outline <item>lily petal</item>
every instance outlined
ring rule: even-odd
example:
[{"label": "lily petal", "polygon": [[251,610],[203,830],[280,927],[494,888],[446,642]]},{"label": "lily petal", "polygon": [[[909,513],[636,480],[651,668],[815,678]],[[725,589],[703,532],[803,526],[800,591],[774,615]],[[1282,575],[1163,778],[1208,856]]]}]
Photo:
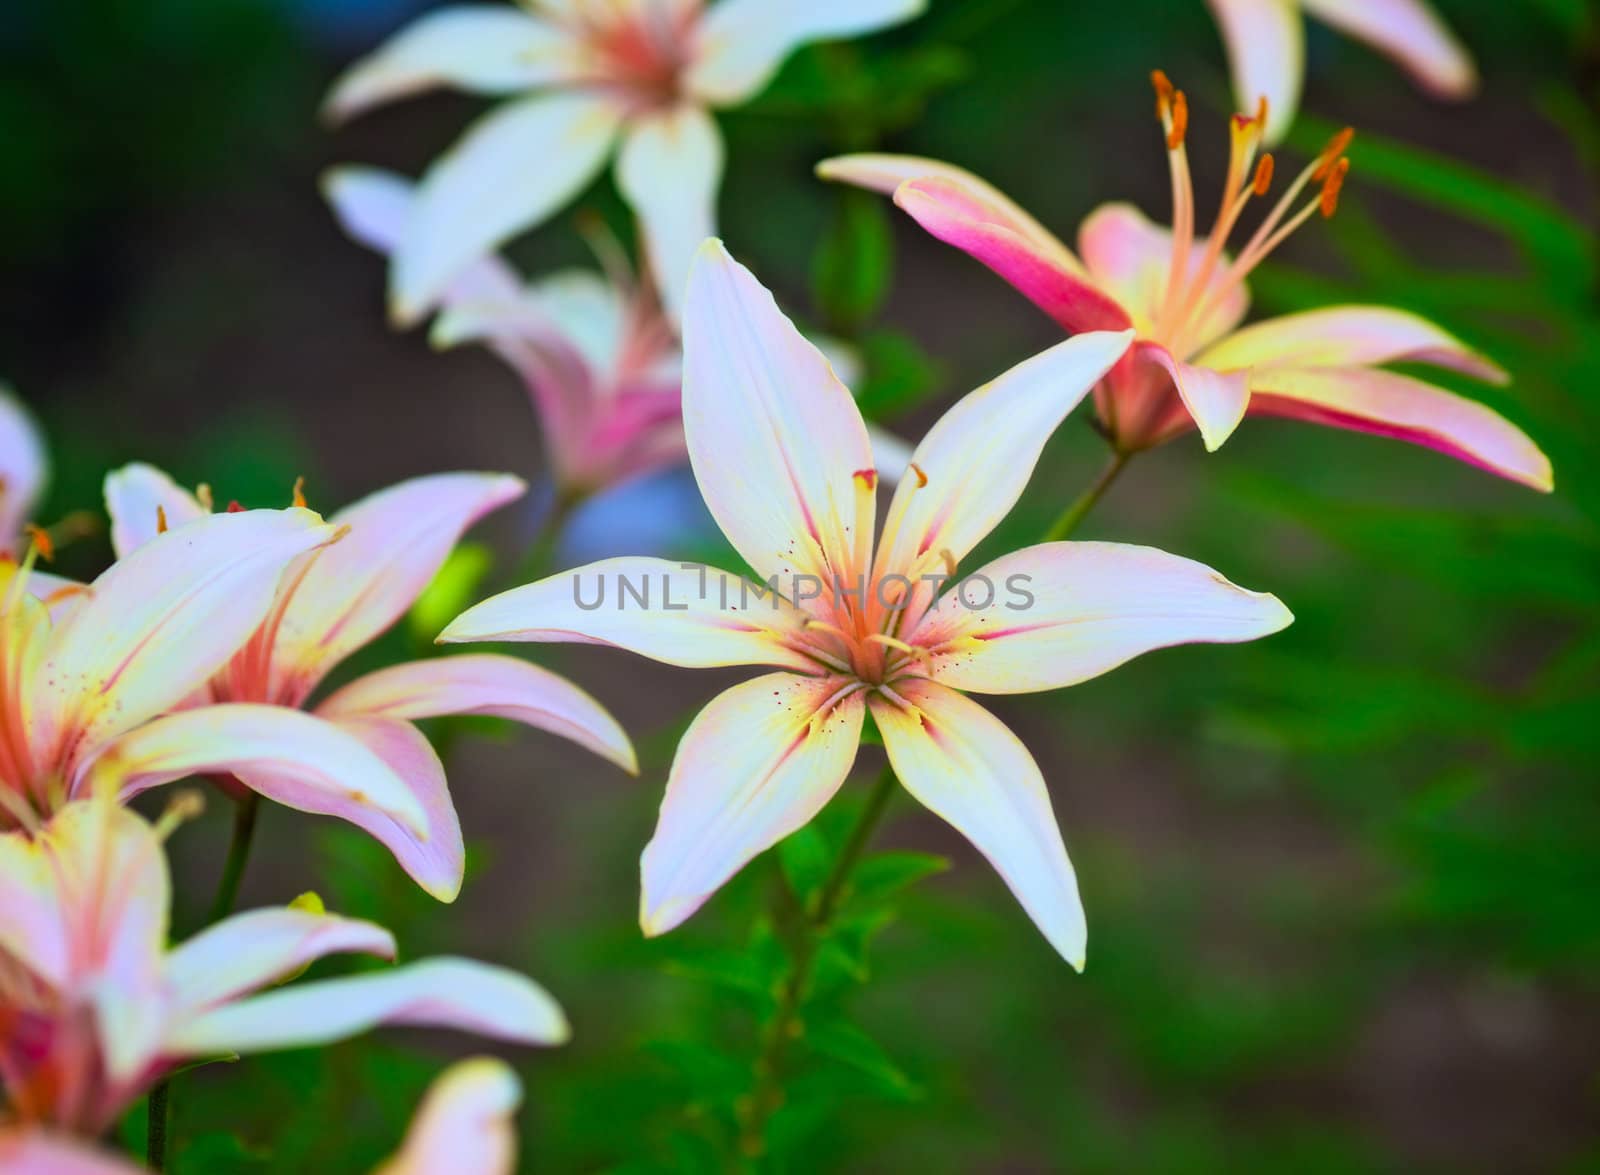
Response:
[{"label": "lily petal", "polygon": [[1294,121],[1302,88],[1305,68],[1304,26],[1298,5],[1289,0],[1208,0],[1224,40],[1233,79],[1235,100],[1240,110],[1254,111],[1260,98],[1266,97],[1270,108],[1264,139],[1269,146],[1280,141]]},{"label": "lily petal", "polygon": [[1031,217],[1020,224],[1013,219],[1011,201],[999,206],[990,199],[991,189],[946,177],[909,180],[895,191],[895,202],[935,237],[964,251],[999,275],[1069,332],[1122,329],[1130,325],[1129,311],[1110,293],[1093,283],[1063,244],[1040,230]]},{"label": "lily petal", "polygon": [[571,75],[579,64],[573,39],[561,28],[505,4],[456,5],[425,14],[368,56],[356,62],[337,81],[324,106],[324,117],[340,122],[381,104],[441,86],[491,95],[515,92],[561,80]]},{"label": "lily petal", "polygon": [[1250,399],[1250,374],[1247,370],[1219,371],[1208,367],[1180,362],[1161,345],[1140,342],[1136,347],[1140,355],[1166,369],[1185,408],[1198,428],[1207,451],[1216,451],[1234,431],[1245,415]]},{"label": "lily petal", "polygon": [[133,463],[107,474],[104,484],[104,499],[111,522],[111,537],[114,551],[118,558],[124,557],[162,532],[206,516],[210,514],[190,492],[182,488],[168,474],[153,466],[142,463]]},{"label": "lily petal", "polygon": [[409,1129],[402,1150],[376,1170],[373,1175],[435,1175],[451,1170],[468,1175],[512,1175],[516,1162],[517,1136],[512,1118],[522,1101],[522,1087],[511,1067],[496,1058],[480,1057],[456,1063],[431,1085]]},{"label": "lily petal", "polygon": [[1372,45],[1407,70],[1417,82],[1438,96],[1456,99],[1468,97],[1477,89],[1478,75],[1470,53],[1423,0],[1301,0],[1306,10],[1331,26]]},{"label": "lily petal", "polygon": [[948,591],[906,640],[931,651],[924,668],[928,676],[955,689],[1004,694],[1058,689],[1095,677],[1147,651],[1185,643],[1231,643],[1255,639],[1282,630],[1293,618],[1277,597],[1240,588],[1203,564],[1147,547],[1099,542],[1059,542],[1033,546],[1007,554],[974,572],[973,581],[985,587]]},{"label": "lily petal", "polygon": [[[275,781],[290,781],[327,804],[340,799],[365,809],[378,809],[420,835],[427,835],[428,821],[424,807],[403,780],[359,740],[331,723],[288,707],[237,703],[203,706],[166,715],[116,740],[89,767],[97,786],[118,786],[125,797],[192,774],[232,774],[248,782],[253,775]],[[281,789],[270,797],[295,806]]]},{"label": "lily petal", "polygon": [[[355,241],[383,255],[391,255],[403,240],[415,202],[416,185],[405,177],[374,167],[343,166],[330,169],[321,176],[320,187],[345,232]],[[448,306],[465,303],[510,301],[519,297],[522,286],[514,270],[498,256],[488,252],[464,267],[450,283],[441,300]]]},{"label": "lily petal", "polygon": [[20,533],[23,525],[28,521],[48,475],[48,459],[40,432],[30,413],[7,385],[0,384],[0,549],[8,548]]},{"label": "lily petal", "polygon": [[901,479],[888,513],[874,580],[895,572],[915,580],[927,568],[962,559],[1003,519],[1019,499],[1051,434],[1094,385],[1125,354],[1134,332],[1089,332],[1064,341],[1027,360],[960,400],[934,425],[913,453],[911,472]]},{"label": "lily petal", "polygon": [[901,23],[923,13],[926,0],[763,0],[718,0],[705,15],[698,29],[697,56],[683,79],[686,91],[714,107],[737,104],[763,90],[782,63],[794,50],[809,42],[852,37]]},{"label": "lily petal", "polygon": [[715,240],[704,244],[691,270],[685,308],[683,412],[686,441],[695,476],[709,509],[728,539],[760,577],[778,576],[783,584],[799,573],[853,583],[871,546],[872,511],[861,508],[875,482],[870,444],[860,412],[822,354],[778,308],[770,293]]},{"label": "lily petal", "polygon": [[[1126,308],[1142,337],[1151,336],[1165,296],[1174,245],[1171,229],[1153,223],[1133,205],[1119,202],[1102,205],[1092,212],[1079,227],[1079,247],[1093,280]],[[1220,286],[1229,258],[1224,254],[1207,282],[1205,298],[1209,307],[1201,321],[1186,326],[1184,334],[1195,342],[1185,350],[1185,355],[1233,329],[1243,318],[1248,308],[1248,291],[1242,281],[1213,303],[1211,295]],[[1187,272],[1197,274],[1207,247],[1203,241],[1193,246]]]},{"label": "lily petal", "polygon": [[691,262],[702,243],[715,234],[717,197],[723,170],[723,139],[711,117],[699,106],[684,104],[662,113],[644,116],[631,125],[623,140],[616,171],[619,189],[640,220],[650,265],[667,312],[675,322],[681,317],[683,297]]},{"label": "lily petal", "polygon": [[58,988],[86,975],[105,975],[110,985],[137,991],[156,976],[166,941],[171,888],[165,856],[152,828],[139,816],[104,799],[66,804],[36,836],[19,831],[0,835],[0,896],[6,916],[0,920],[0,951]]},{"label": "lily petal", "polygon": [[59,764],[70,786],[82,763],[107,740],[181,701],[206,682],[254,632],[276,600],[281,573],[297,557],[328,541],[335,532],[307,509],[247,511],[203,517],[151,540],[106,570],[51,635],[48,656],[40,674],[38,762]]},{"label": "lily petal", "polygon": [[1013,732],[980,705],[934,681],[911,680],[894,686],[906,704],[899,705],[875,694],[870,704],[895,774],[910,793],[963,834],[995,867],[1046,939],[1075,969],[1082,970],[1085,961],[1086,925],[1075,875],[1060,835],[1044,780],[1030,753]]},{"label": "lily petal", "polygon": [[1553,472],[1549,459],[1523,431],[1484,405],[1409,376],[1379,369],[1347,368],[1263,368],[1252,372],[1251,414],[1283,416],[1409,441],[1447,454],[1545,493],[1553,490]]},{"label": "lily petal", "polygon": [[392,934],[373,923],[302,910],[283,908],[257,910],[235,915],[213,925],[173,950],[166,959],[166,973],[174,1006],[184,1015],[191,1015],[278,982],[297,973],[313,961],[332,954],[358,952],[393,960],[397,950]]},{"label": "lily petal", "polygon": [[614,99],[582,93],[559,93],[508,102],[485,116],[428,169],[419,186],[406,233],[394,255],[391,276],[391,313],[398,325],[411,325],[422,317],[471,263],[512,237],[539,224],[590,182],[610,152],[623,115]]},{"label": "lily petal", "polygon": [[318,706],[317,714],[330,718],[369,718],[413,720],[450,714],[476,714],[506,718],[567,737],[631,773],[637,773],[637,759],[629,738],[614,718],[592,696],[561,676],[519,658],[492,654],[466,654],[391,666],[368,674],[336,691]]},{"label": "lily petal", "polygon": [[7,1175],[145,1175],[146,1169],[122,1158],[65,1135],[59,1135],[34,1127],[7,1127],[0,1130],[0,1171]]},{"label": "lily petal", "polygon": [[409,479],[372,494],[335,514],[329,521],[349,530],[338,542],[321,551],[301,579],[281,621],[273,648],[273,666],[279,687],[291,682],[302,695],[348,654],[370,642],[399,619],[428,585],[465,531],[486,514],[521,495],[526,487],[521,479],[504,473],[445,473]]},{"label": "lily petal", "polygon": [[1365,367],[1400,362],[1424,363],[1456,371],[1496,384],[1509,383],[1509,375],[1495,363],[1423,317],[1401,310],[1382,306],[1348,305],[1309,311],[1265,320],[1245,327],[1225,337],[1196,358],[1198,365],[1226,370],[1247,367]]},{"label": "lily petal", "polygon": [[619,557],[595,562],[500,594],[471,608],[451,622],[438,639],[441,643],[499,640],[603,644],[623,648],[669,664],[695,668],[734,665],[771,665],[815,672],[818,663],[797,651],[808,615],[777,593],[733,574],[697,565],[647,557]]},{"label": "lily petal", "polygon": [[845,678],[809,678],[774,672],[737,685],[714,698],[694,719],[677,748],[656,830],[642,857],[641,926],[648,936],[663,934],[685,921],[712,893],[752,858],[807,823],[838,790],[855,760],[864,713],[860,687]]},{"label": "lily petal", "polygon": [[464,959],[436,958],[388,970],[294,985],[217,1007],[175,1026],[164,1045],[173,1057],[202,1056],[230,1052],[243,1054],[282,1049],[324,1046],[384,1025],[451,1028],[522,1044],[562,1044],[571,1034],[565,1018],[552,996],[531,980],[509,970]]}]

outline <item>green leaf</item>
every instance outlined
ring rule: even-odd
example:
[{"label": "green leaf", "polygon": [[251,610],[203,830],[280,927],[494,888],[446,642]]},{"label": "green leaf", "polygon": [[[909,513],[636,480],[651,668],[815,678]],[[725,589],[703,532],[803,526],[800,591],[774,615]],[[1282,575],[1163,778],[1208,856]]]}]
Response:
[{"label": "green leaf", "polygon": [[813,823],[803,827],[783,840],[779,846],[779,856],[782,868],[789,884],[803,904],[809,901],[813,893],[820,888],[826,879],[832,866],[833,852],[819,827]]},{"label": "green leaf", "polygon": [[671,974],[711,984],[716,987],[753,997],[764,1004],[772,1001],[774,987],[779,976],[766,952],[724,950],[716,948],[698,948],[689,953],[681,954],[665,962],[665,969]]},{"label": "green leaf", "polygon": [[888,290],[893,261],[893,248],[886,202],[873,193],[851,188],[839,188],[832,221],[812,258],[812,292],[831,330],[847,334],[854,333],[877,312]]},{"label": "green leaf", "polygon": [[481,583],[493,565],[493,555],[484,544],[467,542],[457,546],[409,611],[407,619],[408,628],[416,639],[423,642],[431,642],[448,624],[474,601]]},{"label": "green leaf", "polygon": [[898,1100],[911,1101],[922,1097],[922,1089],[898,1067],[881,1045],[857,1026],[841,1019],[833,1018],[817,1023],[807,1022],[804,1041],[813,1052],[844,1064],[871,1078],[875,1086],[885,1094]]},{"label": "green leaf", "polygon": [[945,871],[949,868],[949,859],[933,854],[905,851],[874,853],[858,866],[851,884],[848,904],[853,907],[865,907],[883,903],[917,882]]},{"label": "green leaf", "polygon": [[865,382],[858,395],[858,405],[868,419],[881,421],[909,412],[928,398],[939,384],[941,375],[940,367],[909,336],[886,330],[869,333],[860,340],[860,349],[867,373]]}]

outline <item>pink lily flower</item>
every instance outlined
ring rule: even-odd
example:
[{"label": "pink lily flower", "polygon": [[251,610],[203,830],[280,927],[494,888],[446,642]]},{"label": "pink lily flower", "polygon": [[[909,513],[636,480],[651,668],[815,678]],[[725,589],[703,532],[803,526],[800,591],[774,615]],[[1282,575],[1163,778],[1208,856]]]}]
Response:
[{"label": "pink lily flower", "polygon": [[533,0],[521,8],[478,5],[449,6],[422,17],[342,75],[324,106],[327,116],[341,121],[385,102],[442,86],[490,95],[524,94],[489,113],[427,170],[390,275],[391,315],[404,326],[420,320],[462,270],[504,241],[543,222],[589,183],[615,151],[618,188],[640,220],[663,302],[675,317],[690,256],[713,230],[723,162],[722,139],[709,110],[742,104],[765,87],[787,56],[806,43],[873,32],[919,15],[925,0],[720,0],[707,6],[700,0]]},{"label": "pink lily flower", "polygon": [[6,384],[0,384],[0,556],[16,559],[21,556],[23,525],[29,521],[48,475],[48,458],[38,429],[29,412]]},{"label": "pink lily flower", "polygon": [[0,970],[0,1074],[11,1111],[21,1121],[91,1135],[103,1132],[132,1101],[184,1062],[227,1055],[327,1045],[385,1024],[449,1027],[525,1044],[558,1044],[570,1035],[560,1008],[542,988],[514,972],[463,959],[438,958],[343,978],[300,983],[257,995],[329,954],[357,952],[393,959],[393,936],[372,923],[296,908],[261,909],[230,917],[170,950],[167,942],[171,883],[162,844],[165,828],[153,828],[131,810],[103,799],[70,803],[37,834],[0,834]]},{"label": "pink lily flower", "polygon": [[[504,260],[489,253],[464,269],[441,298],[443,311],[431,335],[436,347],[483,341],[521,377],[541,422],[547,461],[557,486],[570,495],[586,494],[681,462],[685,457],[680,410],[681,360],[675,329],[664,317],[652,288],[635,282],[620,262],[608,266],[607,277],[574,269],[525,286]],[[373,168],[340,167],[324,176],[323,190],[346,231],[356,240],[388,255],[398,247],[415,201],[413,184],[399,176]]]},{"label": "pink lily flower", "polygon": [[103,779],[110,788],[143,778],[147,786],[197,771],[266,768],[297,776],[311,789],[328,787],[330,778],[341,777],[375,808],[421,826],[424,814],[390,769],[353,737],[304,738],[304,727],[226,706],[168,715],[225,665],[271,613],[284,571],[338,534],[308,509],[246,511],[207,519],[182,533],[162,535],[116,563],[89,585],[70,585],[44,601],[34,598],[33,550],[20,565],[0,560],[0,806],[0,829],[31,829]]},{"label": "pink lily flower", "polygon": [[[404,870],[428,893],[446,903],[458,895],[464,872],[464,842],[442,764],[414,721],[449,714],[483,714],[509,718],[571,739],[632,773],[637,770],[633,748],[621,727],[592,697],[558,675],[516,658],[493,655],[447,657],[390,666],[362,676],[308,707],[312,695],[333,667],[391,627],[422,593],[464,531],[486,513],[523,493],[523,482],[506,474],[451,473],[415,478],[378,492],[334,515],[332,521],[346,532],[341,541],[296,565],[249,641],[209,678],[199,701],[246,704],[244,712],[282,724],[281,714],[307,707],[311,716],[294,716],[323,737],[354,741],[389,767],[419,819],[407,822],[369,803],[365,788],[312,786],[297,772],[278,769],[269,758],[230,771],[242,786],[295,810],[340,817],[362,828],[388,847]],[[140,551],[165,526],[177,536],[214,521],[204,502],[149,465],[131,465],[106,477],[106,498],[117,551]],[[163,779],[147,772],[125,785],[130,794]]]},{"label": "pink lily flower", "polygon": [[1247,110],[1263,95],[1269,102],[1266,143],[1277,144],[1293,122],[1303,85],[1305,64],[1303,11],[1384,53],[1406,70],[1419,85],[1439,98],[1458,100],[1472,96],[1479,81],[1471,55],[1424,0],[1207,0],[1226,44],[1237,104]]},{"label": "pink lily flower", "polygon": [[[496,1058],[477,1057],[454,1064],[432,1084],[417,1112],[401,1151],[374,1171],[372,1175],[511,1175],[516,1161],[516,1138],[511,1119],[521,1100],[521,1086],[512,1068]],[[41,1127],[0,1127],[0,1175],[142,1175],[146,1168],[64,1134]]]},{"label": "pink lily flower", "polygon": [[[961,691],[1008,693],[1053,689],[1094,677],[1142,652],[1182,642],[1250,640],[1284,628],[1291,618],[1277,598],[1240,589],[1207,567],[1147,548],[1098,543],[1048,543],[1002,556],[939,597],[936,589],[1018,500],[1051,432],[1127,348],[1133,333],[1093,332],[1045,351],[959,401],[917,446],[875,545],[877,477],[867,430],[849,392],[751,274],[711,241],[692,270],[686,298],[684,412],[692,467],[709,509],[735,549],[765,582],[662,559],[614,558],[510,591],[471,608],[445,629],[441,641],[512,640],[602,642],[680,666],[765,665],[778,669],[719,694],[694,720],[678,747],[655,835],[643,855],[642,927],[651,936],[678,926],[748,860],[807,822],[840,787],[853,765],[865,714],[871,710],[901,784],[987,855],[1051,944],[1076,967],[1083,963],[1086,933],[1077,887],[1039,769],[1014,733]],[[596,606],[590,599],[597,584],[618,594]],[[637,606],[641,586],[656,606]]]},{"label": "pink lily flower", "polygon": [[1401,309],[1346,304],[1240,326],[1249,305],[1245,278],[1279,243],[1317,213],[1332,215],[1349,164],[1343,153],[1352,132],[1344,131],[1292,181],[1235,258],[1224,247],[1246,204],[1269,191],[1274,169],[1271,154],[1258,155],[1267,110],[1232,118],[1230,159],[1216,222],[1207,237],[1195,240],[1195,206],[1185,146],[1187,101],[1158,70],[1154,75],[1172,175],[1174,228],[1157,227],[1129,204],[1104,204],[1083,222],[1077,254],[991,185],[951,165],[910,156],[858,155],[826,160],[817,169],[823,177],[887,193],[930,233],[968,253],[1008,281],[1069,332],[1134,328],[1135,346],[1095,390],[1096,410],[1114,447],[1123,454],[1149,449],[1197,427],[1208,451],[1219,447],[1247,414],[1287,417],[1411,441],[1540,490],[1554,487],[1550,461],[1521,429],[1475,401],[1383,366],[1395,362],[1426,363],[1503,385],[1509,378],[1502,369],[1436,325]]}]

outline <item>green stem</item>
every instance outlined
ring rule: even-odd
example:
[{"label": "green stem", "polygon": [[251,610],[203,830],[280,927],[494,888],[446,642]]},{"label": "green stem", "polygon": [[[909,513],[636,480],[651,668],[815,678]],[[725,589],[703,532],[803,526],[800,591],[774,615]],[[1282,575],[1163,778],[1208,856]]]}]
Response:
[{"label": "green stem", "polygon": [[780,990],[776,1014],[767,1027],[761,1051],[755,1063],[756,1089],[740,1106],[740,1151],[749,1159],[757,1159],[765,1152],[767,1123],[783,1101],[781,1071],[789,1042],[802,1034],[801,1007],[810,984],[820,945],[848,890],[849,883],[892,796],[897,782],[892,767],[885,765],[828,876],[802,914],[793,936],[791,969]]},{"label": "green stem", "polygon": [[[231,840],[216,893],[206,921],[207,926],[213,925],[232,913],[253,842],[259,803],[257,792],[246,790],[236,801]],[[173,1079],[169,1077],[155,1086],[147,1097],[147,1166],[158,1173],[165,1170]]]},{"label": "green stem", "polygon": [[147,1131],[146,1164],[154,1172],[165,1172],[168,1126],[169,1082],[164,1080],[151,1090],[147,1103]]},{"label": "green stem", "polygon": [[222,920],[232,913],[253,842],[259,798],[256,792],[247,790],[236,802],[232,837],[221,877],[207,921],[208,926]]},{"label": "green stem", "polygon": [[1093,483],[1061,513],[1043,537],[1042,542],[1061,541],[1069,537],[1115,481],[1132,457],[1132,453],[1116,451]]}]

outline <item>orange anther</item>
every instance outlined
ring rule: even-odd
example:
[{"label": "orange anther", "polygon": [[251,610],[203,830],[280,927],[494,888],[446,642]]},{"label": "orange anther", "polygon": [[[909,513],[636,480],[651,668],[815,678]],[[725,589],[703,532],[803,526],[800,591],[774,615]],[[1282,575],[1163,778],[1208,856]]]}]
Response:
[{"label": "orange anther", "polygon": [[915,462],[911,462],[909,467],[914,473],[918,480],[918,488],[928,485],[928,477],[924,470]]},{"label": "orange anther", "polygon": [[1274,158],[1269,152],[1262,155],[1258,161],[1252,186],[1254,194],[1259,197],[1265,195],[1269,189],[1273,177],[1274,167]]},{"label": "orange anther", "polygon": [[1168,150],[1176,150],[1183,143],[1187,128],[1188,116],[1186,97],[1183,91],[1179,90],[1174,93],[1171,105],[1171,126],[1166,139]]},{"label": "orange anther", "polygon": [[30,523],[25,525],[24,529],[32,541],[40,556],[47,562],[53,561],[54,555],[54,546],[49,534],[45,529]]},{"label": "orange anther", "polygon": [[1152,71],[1150,77],[1156,93],[1157,103],[1156,107],[1158,118],[1165,119],[1170,109],[1174,92],[1174,88],[1164,71],[1157,69]]},{"label": "orange anther", "polygon": [[1322,182],[1334,168],[1354,137],[1354,129],[1346,126],[1331,139],[1320,155],[1317,167],[1312,176],[1313,181]]},{"label": "orange anther", "polygon": [[1320,199],[1320,211],[1324,218],[1331,217],[1336,210],[1339,194],[1350,166],[1348,157],[1343,157],[1338,160],[1326,177]]},{"label": "orange anther", "polygon": [[158,504],[157,509],[157,534],[165,534],[169,528],[168,519],[163,505]]},{"label": "orange anther", "polygon": [[296,478],[293,488],[292,495],[292,506],[299,508],[305,508],[307,504],[303,491],[305,482],[305,478],[302,476]]}]

